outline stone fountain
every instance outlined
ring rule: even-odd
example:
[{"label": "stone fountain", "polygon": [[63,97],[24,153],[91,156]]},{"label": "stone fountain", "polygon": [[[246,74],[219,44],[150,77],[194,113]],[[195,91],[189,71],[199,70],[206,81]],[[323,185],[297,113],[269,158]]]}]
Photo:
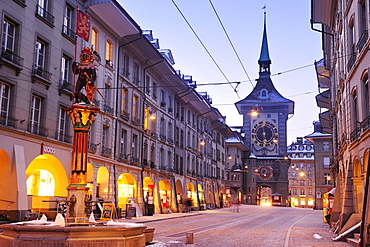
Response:
[{"label": "stone fountain", "polygon": [[[0,246],[56,247],[92,247],[96,246],[103,247],[139,247],[152,240],[154,232],[154,228],[148,228],[142,224],[115,222],[111,220],[105,223],[89,220],[88,213],[88,209],[91,203],[88,199],[87,194],[89,188],[87,185],[87,155],[88,135],[91,127],[100,109],[94,106],[92,102],[94,96],[95,86],[94,82],[96,77],[92,54],[89,48],[84,48],[80,57],[82,62],[73,64],[75,73],[78,74],[77,85],[74,94],[76,102],[66,109],[72,121],[74,132],[72,159],[72,166],[69,186],[67,187],[68,193],[66,218],[62,218],[62,223],[52,222],[47,222],[46,219],[42,220],[19,222],[0,226],[3,232],[0,236]],[[85,86],[86,95],[79,91]]]}]

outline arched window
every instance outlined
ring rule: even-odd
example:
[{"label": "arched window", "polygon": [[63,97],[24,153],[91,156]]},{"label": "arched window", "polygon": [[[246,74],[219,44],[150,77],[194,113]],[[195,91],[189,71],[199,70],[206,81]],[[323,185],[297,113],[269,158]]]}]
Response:
[{"label": "arched window", "polygon": [[352,129],[354,132],[357,128],[358,120],[358,96],[356,88],[355,87],[351,94],[351,113],[352,125]]},{"label": "arched window", "polygon": [[362,92],[363,97],[362,101],[363,111],[364,116],[362,119],[362,121],[369,117],[370,113],[370,99],[369,94],[370,96],[369,87],[369,82],[368,75],[369,74],[365,73],[362,78],[362,88],[363,94]]},{"label": "arched window", "polygon": [[99,41],[98,36],[99,38],[99,32],[96,27],[92,27],[91,43],[92,50],[97,51],[98,51],[99,46],[98,46],[99,44],[98,39]]},{"label": "arched window", "polygon": [[106,42],[106,58],[107,64],[111,65],[112,66],[113,53],[113,44],[111,40],[110,42],[109,38]]}]

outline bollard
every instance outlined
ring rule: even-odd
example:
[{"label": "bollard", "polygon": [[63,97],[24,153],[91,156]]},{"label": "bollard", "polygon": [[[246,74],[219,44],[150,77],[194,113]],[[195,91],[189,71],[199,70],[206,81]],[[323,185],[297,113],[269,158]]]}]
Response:
[{"label": "bollard", "polygon": [[194,244],[194,236],[193,232],[187,232],[186,235],[186,244]]}]

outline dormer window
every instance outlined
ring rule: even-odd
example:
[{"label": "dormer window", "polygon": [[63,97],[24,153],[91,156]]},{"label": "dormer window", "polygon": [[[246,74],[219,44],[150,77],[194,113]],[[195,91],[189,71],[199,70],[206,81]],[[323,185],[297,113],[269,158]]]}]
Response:
[{"label": "dormer window", "polygon": [[259,98],[262,99],[267,99],[268,97],[268,90],[266,89],[262,89],[260,92]]}]

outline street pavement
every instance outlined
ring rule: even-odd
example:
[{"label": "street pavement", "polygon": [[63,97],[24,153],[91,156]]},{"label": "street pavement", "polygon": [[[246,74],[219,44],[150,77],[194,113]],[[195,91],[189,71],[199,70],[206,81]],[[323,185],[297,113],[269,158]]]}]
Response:
[{"label": "street pavement", "polygon": [[[328,224],[323,222],[323,214],[322,210],[302,209],[296,209],[299,210],[307,210],[306,215],[291,225],[285,235],[285,239],[279,239],[279,245],[274,245],[272,246],[293,247],[299,246],[306,247],[319,247],[323,246],[327,247],[334,246],[352,246],[346,242],[332,241],[332,238],[336,236],[331,230]],[[230,208],[219,209],[200,211],[193,211],[189,213],[156,214],[152,216],[137,217],[129,219],[121,219],[119,221],[135,223],[147,223],[151,226],[157,222],[162,221],[168,221],[174,219],[183,219],[190,222],[191,218],[185,218],[188,217],[193,217],[210,214],[211,215],[218,212],[223,213],[237,213],[230,210]],[[203,235],[195,233],[194,240],[194,244],[185,244],[185,239],[181,238],[177,240],[172,240],[165,242],[160,242],[156,241],[156,237],[154,237],[154,241],[148,246],[153,247],[191,247],[196,246],[196,247],[219,246],[262,246],[259,237],[256,236],[253,240],[249,241],[248,244],[235,241],[236,242],[221,243],[209,245],[201,239]],[[258,207],[260,206],[242,205],[240,208],[241,211],[251,209],[247,207]]]}]

